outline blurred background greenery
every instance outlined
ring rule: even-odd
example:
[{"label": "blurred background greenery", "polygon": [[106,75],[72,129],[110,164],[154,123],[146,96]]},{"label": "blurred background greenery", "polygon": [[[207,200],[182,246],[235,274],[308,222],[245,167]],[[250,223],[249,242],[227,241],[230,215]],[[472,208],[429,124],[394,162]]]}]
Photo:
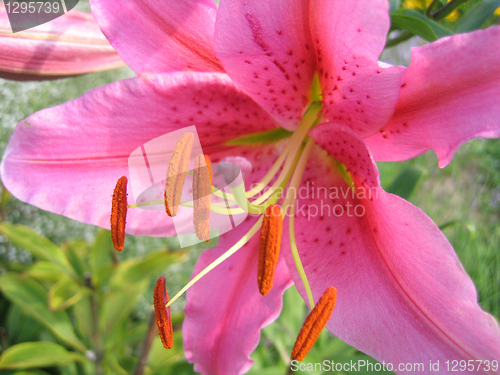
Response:
[{"label": "blurred background greenery", "polygon": [[[40,210],[15,199],[4,188],[0,189],[0,374],[32,375],[135,374],[193,374],[193,367],[184,360],[181,328],[184,302],[173,304],[175,347],[169,351],[164,350],[151,322],[153,284],[160,275],[167,275],[170,292],[176,292],[188,281],[196,259],[204,249],[215,245],[215,241],[180,251],[176,242],[167,238],[127,237],[127,252],[118,253],[113,250],[109,232]],[[481,306],[496,317],[500,317],[500,166],[500,140],[475,140],[461,147],[450,164],[444,169],[438,169],[436,154],[429,152],[409,161],[397,163],[378,163],[384,188],[407,199],[425,211],[445,233],[477,287]],[[410,48],[450,33],[468,31],[498,23],[500,1],[486,0],[468,1],[437,22],[423,16],[430,0],[391,1],[393,29],[389,38],[396,46],[385,50],[380,60],[408,66]],[[135,75],[129,68],[48,82],[16,82],[0,80],[0,149],[3,153],[16,122],[41,109],[56,105],[77,97],[98,86]],[[263,330],[260,344],[252,356],[256,362],[249,374],[290,374],[289,353],[308,310],[293,287],[285,295],[283,312],[278,320]],[[339,362],[362,359],[375,362],[332,336],[325,330],[307,358],[309,364],[327,359]],[[82,1],[77,8],[88,11],[88,2]],[[319,372],[297,372],[306,374],[319,374]],[[148,356],[148,344],[152,345]]]}]

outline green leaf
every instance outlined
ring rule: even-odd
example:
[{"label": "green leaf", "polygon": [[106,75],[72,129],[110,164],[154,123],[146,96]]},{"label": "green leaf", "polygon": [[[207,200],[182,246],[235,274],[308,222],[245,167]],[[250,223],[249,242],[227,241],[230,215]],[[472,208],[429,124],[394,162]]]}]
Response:
[{"label": "green leaf", "polygon": [[75,328],[80,337],[84,340],[85,343],[90,343],[93,334],[92,325],[88,323],[92,321],[92,313],[90,300],[89,296],[85,296],[72,306],[72,311],[74,318],[75,324]]},{"label": "green leaf", "polygon": [[[430,27],[438,39],[447,36],[453,35],[452,31],[431,19],[427,17],[423,14],[417,11],[409,9],[398,9],[391,17],[391,22],[393,16],[408,16],[413,18],[418,19],[423,22],[429,27]],[[405,22],[402,20],[398,22]],[[412,32],[411,29],[407,31]],[[405,30],[407,28],[402,28]],[[415,35],[420,35],[419,33]],[[415,20],[412,22],[416,22]],[[422,36],[424,39],[426,38]]]},{"label": "green leaf", "polygon": [[49,296],[49,306],[51,310],[55,311],[59,310],[63,310],[74,304],[80,300],[81,298],[90,293],[89,289],[79,285],[73,280],[66,276],[53,285],[49,291],[48,298]]},{"label": "green leaf", "polygon": [[101,307],[99,316],[100,328],[103,333],[104,342],[106,347],[111,346],[123,340],[122,334],[127,334],[123,329],[126,319],[137,303],[139,298],[144,292],[149,284],[149,280],[145,280],[135,284],[126,285],[126,287],[111,290],[103,299],[101,303]]},{"label": "green leaf", "polygon": [[93,245],[90,249],[89,258],[89,263],[92,274],[92,281],[94,286],[100,285],[108,280],[113,270],[112,252],[116,251],[113,246],[109,231],[102,229],[97,234]]},{"label": "green leaf", "polygon": [[62,271],[61,267],[53,263],[46,261],[38,261],[29,268],[25,273],[30,276],[37,280],[41,281],[45,281],[56,282],[62,278],[68,276]]},{"label": "green leaf", "polygon": [[81,351],[86,351],[86,349],[74,332],[71,322],[66,312],[62,311],[54,312],[50,311],[47,302],[47,291],[37,282],[31,278],[25,277],[10,273],[6,273],[0,276],[0,287],[5,296],[12,302],[17,305],[28,315],[36,319],[51,331],[56,337],[75,348]]},{"label": "green leaf", "polygon": [[36,258],[39,260],[49,261],[59,265],[65,270],[70,269],[70,265],[62,249],[53,243],[45,237],[39,235],[30,228],[23,225],[15,225],[5,222],[0,222],[0,233],[6,236],[11,243],[28,251]]},{"label": "green leaf", "polygon": [[148,280],[159,275],[161,273],[171,264],[181,261],[185,257],[186,253],[182,251],[169,252],[163,250],[148,255],[141,259],[137,258],[133,259],[129,259],[119,264],[110,282],[110,287],[123,287],[132,284],[138,283],[144,280]]},{"label": "green leaf", "polygon": [[387,192],[397,195],[405,199],[409,198],[414,190],[419,180],[423,173],[421,169],[414,167],[408,167],[401,172],[395,179],[391,185],[387,188]]},{"label": "green leaf", "polygon": [[130,373],[121,367],[118,361],[114,356],[110,355],[106,355],[102,362],[102,366],[106,368],[106,367],[110,370],[108,373],[116,375],[127,375]]},{"label": "green leaf", "polygon": [[462,228],[466,229],[469,235],[469,241],[473,239],[475,239],[474,238],[476,234],[476,227],[473,223],[461,220],[454,220],[449,222],[448,222],[439,226],[440,231],[441,230],[445,230],[443,229],[454,227],[458,225],[464,227]]},{"label": "green leaf", "polygon": [[65,253],[67,258],[75,271],[79,278],[83,280],[90,270],[84,259],[87,255],[89,246],[87,242],[81,239],[72,239],[69,243],[65,243],[62,247]]},{"label": "green leaf", "polygon": [[391,14],[395,12],[400,6],[401,1],[399,0],[389,0],[390,6],[389,10],[389,14]]},{"label": "green leaf", "polygon": [[[172,349],[168,350],[165,349],[162,344],[159,336],[156,336],[153,342],[150,354],[148,360],[148,364],[151,369],[153,375],[168,375],[193,374],[192,365],[189,365],[185,359],[182,347],[182,335],[181,331],[174,331],[173,336],[174,344]],[[175,368],[180,365],[183,366],[188,366],[186,372],[182,371],[179,371],[179,368]]]},{"label": "green leaf", "polygon": [[496,9],[500,7],[500,0],[483,0],[475,4],[467,11],[460,17],[454,25],[454,31],[457,33],[464,33],[468,32],[473,31],[481,27],[495,11]]},{"label": "green leaf", "polygon": [[434,31],[427,23],[420,19],[412,16],[396,14],[391,14],[391,27],[396,29],[405,30],[415,35],[417,35],[430,42],[437,40],[438,38]]},{"label": "green leaf", "polygon": [[11,193],[4,187],[2,185],[2,191],[0,197],[0,210],[6,206],[12,198],[13,197]]},{"label": "green leaf", "polygon": [[5,350],[0,357],[0,369],[23,369],[54,366],[65,366],[76,360],[83,360],[83,356],[67,351],[65,348],[58,344],[50,342],[27,342],[12,346]]},{"label": "green leaf", "polygon": [[30,341],[36,341],[40,339],[41,331],[45,329],[38,321],[31,317],[24,314],[20,307],[14,304],[12,304],[8,310],[8,314],[6,323],[8,328],[8,333],[11,340],[12,344]]},{"label": "green leaf", "polygon": [[75,362],[72,362],[65,366],[59,368],[61,375],[78,375],[78,369]]}]

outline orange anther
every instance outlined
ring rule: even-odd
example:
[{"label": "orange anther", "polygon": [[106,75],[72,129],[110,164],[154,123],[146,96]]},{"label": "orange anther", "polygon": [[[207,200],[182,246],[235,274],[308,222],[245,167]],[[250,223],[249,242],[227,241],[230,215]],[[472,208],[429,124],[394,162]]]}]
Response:
[{"label": "orange anther", "polygon": [[210,229],[209,222],[212,187],[211,180],[211,174],[207,163],[206,162],[206,156],[201,154],[196,158],[193,176],[193,223],[197,237],[201,240],[209,240],[210,236]]},{"label": "orange anther", "polygon": [[294,360],[302,361],[313,346],[322,330],[326,325],[332,313],[335,306],[336,300],[337,289],[333,287],[329,287],[323,294],[312,311],[308,315],[300,331],[293,348],[291,358]]},{"label": "orange anther", "polygon": [[208,155],[205,155],[205,161],[208,168],[209,175],[210,177],[210,181],[211,185],[213,185],[213,181],[211,167],[211,163],[210,159]]},{"label": "orange anther", "polygon": [[168,294],[166,288],[166,279],[162,275],[157,281],[154,291],[154,306],[155,316],[159,332],[160,337],[164,347],[167,349],[171,349],[173,346],[173,328],[172,324],[170,307],[165,307],[169,300]]},{"label": "orange anther", "polygon": [[259,247],[258,270],[258,284],[260,293],[264,296],[271,290],[273,283],[276,265],[278,261],[281,241],[282,229],[282,214],[279,206],[275,205],[270,205],[266,210],[261,231]]},{"label": "orange anther", "polygon": [[124,249],[126,217],[127,213],[127,184],[128,180],[124,175],[117,181],[112,198],[112,206],[110,220],[111,235],[113,244],[116,250],[121,251]]},{"label": "orange anther", "polygon": [[185,179],[190,158],[194,137],[192,133],[185,133],[177,143],[174,149],[170,160],[165,183],[165,190],[164,194],[166,213],[172,217],[177,214],[178,206],[180,205],[182,192]]}]

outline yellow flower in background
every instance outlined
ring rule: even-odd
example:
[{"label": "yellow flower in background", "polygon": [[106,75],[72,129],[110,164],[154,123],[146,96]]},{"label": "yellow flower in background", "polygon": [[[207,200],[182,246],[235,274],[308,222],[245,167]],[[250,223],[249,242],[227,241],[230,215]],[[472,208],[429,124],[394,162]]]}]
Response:
[{"label": "yellow flower in background", "polygon": [[[420,9],[422,10],[427,9],[430,4],[431,4],[432,0],[405,0],[403,4],[403,7],[409,9]],[[453,22],[457,21],[460,16],[460,12],[458,10],[454,10],[453,12],[448,15],[445,19],[451,22]],[[500,14],[500,8],[494,13],[496,14]],[[450,0],[448,0],[449,3]]]},{"label": "yellow flower in background", "polygon": [[[425,6],[423,1],[421,0],[406,0],[405,2],[404,0],[403,6],[404,8],[413,9],[417,8],[419,9],[423,9]],[[427,1],[426,2],[427,4]]]}]

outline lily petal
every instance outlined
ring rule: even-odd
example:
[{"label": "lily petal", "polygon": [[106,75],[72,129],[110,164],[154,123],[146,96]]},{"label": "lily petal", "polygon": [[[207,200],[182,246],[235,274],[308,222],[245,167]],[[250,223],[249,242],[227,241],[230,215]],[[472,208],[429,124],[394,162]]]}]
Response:
[{"label": "lily petal", "polygon": [[[422,363],[428,370],[429,361],[441,363],[439,374],[452,374],[451,367],[447,370],[444,364],[447,360],[491,360],[500,358],[500,330],[495,319],[479,307],[474,286],[449,243],[430,218],[417,208],[400,198],[385,192],[379,186],[376,166],[361,139],[350,130],[335,125],[328,124],[319,126],[311,132],[319,147],[315,149],[304,175],[304,181],[309,181],[307,198],[299,200],[299,206],[307,206],[306,213],[296,218],[297,245],[316,300],[327,287],[334,286],[338,291],[336,308],[327,326],[330,331],[349,344],[385,363],[392,363],[397,374],[412,374],[417,372],[398,368],[399,364]],[[344,164],[356,187],[355,193],[337,170],[331,156]],[[328,189],[326,198],[317,190],[313,197],[310,188],[313,182],[315,186],[342,187],[338,197],[332,197],[333,189]],[[285,254],[293,279],[304,298],[305,293],[290,255]],[[315,206],[319,209],[317,215],[310,214]],[[476,373],[486,373],[485,366]],[[364,191],[366,198],[359,196]]]},{"label": "lily petal", "polygon": [[366,142],[378,161],[397,161],[409,159],[431,149],[435,151],[439,159],[439,164],[442,168],[450,162],[455,151],[463,144],[476,137],[491,138],[500,137],[500,51],[500,27],[492,27],[467,34],[462,34],[444,38],[425,46],[412,49],[411,64],[403,75],[400,98],[394,115],[388,124],[381,129],[379,133],[367,138]]},{"label": "lily petal", "polygon": [[300,0],[273,0],[264,2],[260,1],[227,0],[221,3],[218,11],[214,39],[215,53],[234,82],[246,92],[265,109],[284,127],[291,130],[300,122],[305,106],[309,103],[314,67],[311,41],[309,36],[307,14],[307,2]]},{"label": "lily petal", "polygon": [[[205,375],[234,375],[241,374],[249,370],[253,363],[249,356],[257,346],[260,338],[260,329],[274,321],[280,314],[282,307],[282,295],[292,282],[283,258],[278,261],[272,290],[264,297],[260,294],[257,282],[257,273],[259,236],[254,236],[246,245],[195,284],[187,293],[187,303],[183,328],[184,347],[187,360],[195,364],[194,370]],[[242,237],[255,222],[255,218],[247,218],[247,221],[234,230],[221,237],[216,248],[204,252],[198,260],[193,275],[197,274]]]},{"label": "lily petal", "polygon": [[[224,150],[234,156],[233,147],[224,146],[225,142],[238,136],[271,129],[278,126],[268,114],[236,87],[224,73],[178,72],[164,75],[145,75],[94,89],[78,99],[36,113],[18,124],[6,150],[0,170],[3,182],[9,191],[21,200],[46,210],[109,229],[111,194],[118,178],[128,175],[128,158],[132,151],[155,137],[195,124],[203,147],[215,162],[224,155]],[[149,235],[173,235],[171,219],[163,216],[158,221],[158,211],[131,209],[127,218],[127,233]],[[259,159],[268,162],[262,153],[258,159],[259,148],[254,146],[242,150],[248,153],[247,158],[259,169]]]},{"label": "lily petal", "polygon": [[222,71],[223,69],[214,54],[212,45],[215,16],[217,11],[214,0],[185,0],[166,3],[160,0],[141,0],[133,1],[111,0],[90,0],[91,10],[104,34],[128,65],[138,74],[146,72],[151,73],[160,73],[185,70],[206,71]]},{"label": "lily petal", "polygon": [[125,65],[114,49],[110,46],[91,15],[74,10],[45,24],[17,33],[12,33],[4,3],[0,3],[0,62],[0,77],[19,80],[38,79],[52,79],[115,68]]},{"label": "lily petal", "polygon": [[374,134],[389,120],[394,112],[399,94],[401,72],[399,68],[379,65],[378,58],[384,47],[390,24],[388,12],[388,2],[384,0],[365,1],[353,0],[322,0],[309,3],[311,33],[315,50],[319,76],[325,105],[324,116],[330,120],[348,126],[363,136]]}]

